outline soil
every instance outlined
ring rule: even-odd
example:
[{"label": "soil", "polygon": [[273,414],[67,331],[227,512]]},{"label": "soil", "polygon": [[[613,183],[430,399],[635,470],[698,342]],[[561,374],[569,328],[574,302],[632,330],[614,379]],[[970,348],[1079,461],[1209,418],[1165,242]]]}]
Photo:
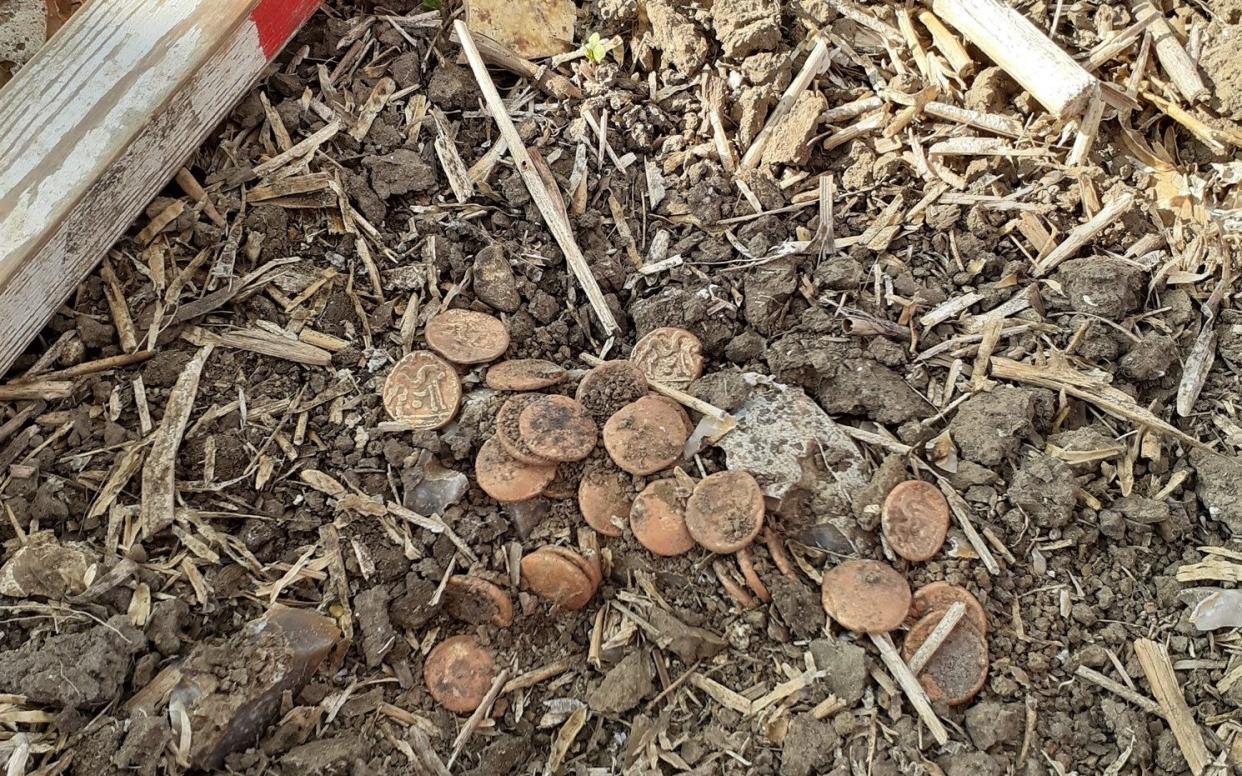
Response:
[{"label": "soil", "polygon": [[[70,398],[0,403],[0,753],[28,752],[25,774],[178,773],[209,743],[200,725],[184,747],[170,676],[209,676],[218,686],[212,731],[256,697],[263,711],[219,767],[244,775],[435,772],[463,741],[450,772],[477,775],[556,773],[831,774],[1181,774],[1189,771],[1166,721],[1075,673],[1082,666],[1153,698],[1132,642],[1149,637],[1168,647],[1181,693],[1212,756],[1238,769],[1242,691],[1236,629],[1199,632],[1188,615],[1205,594],[1236,587],[1242,508],[1236,146],[1220,155],[1143,96],[1175,94],[1153,51],[1134,108],[1109,107],[1084,161],[1068,163],[1078,127],[1056,121],[972,45],[975,65],[956,74],[912,7],[817,0],[597,0],[577,6],[576,41],[617,36],[615,49],[550,66],[539,83],[491,68],[524,143],[539,150],[619,332],[605,332],[507,153],[488,157],[500,137],[450,31],[458,3],[328,1],[185,165],[208,192],[201,203],[171,183],[64,306],[4,380],[41,375],[135,350],[154,351],[145,363],[73,376]],[[500,454],[530,501],[502,505],[481,490],[473,465],[511,394],[487,383],[487,364],[446,366],[461,387],[460,408],[442,428],[411,430],[384,411],[383,382],[403,355],[426,348],[426,323],[447,308],[494,316],[509,332],[503,357],[554,363],[552,393],[577,397],[598,427],[650,389],[629,357],[644,334],[675,326],[701,341],[702,375],[684,390],[731,416],[670,414],[662,459],[683,470],[618,475],[626,500],[655,483],[678,506],[698,479],[734,468],[754,475],[789,571],[761,540],[748,553],[772,600],[743,608],[723,588],[712,561],[739,578],[736,559],[697,548],[680,525],[674,554],[658,557],[639,544],[627,519],[616,537],[589,530],[573,497],[583,470],[611,464],[602,445],[585,461],[530,473]],[[825,617],[818,577],[851,558],[888,562],[914,591],[939,581],[968,590],[987,616],[988,673],[980,694],[958,708],[935,703],[952,741],[937,747],[870,641]],[[1210,99],[1184,109],[1220,132],[1242,117],[1236,51],[1238,3],[1163,5],[1181,40],[1194,43]],[[144,536],[141,505],[161,495],[143,467],[197,346],[190,325],[215,334],[239,329],[292,339],[263,353],[220,344],[208,356],[174,458],[167,529]],[[886,556],[879,511],[893,485],[913,477],[954,492],[945,547],[924,563]],[[429,654],[449,638],[468,636],[494,663],[471,674],[477,698],[501,670],[518,683],[473,724],[435,700],[423,678]],[[286,685],[288,646],[253,642],[253,627],[273,603],[324,616],[341,638],[308,680]],[[520,559],[549,544],[601,561],[600,585],[577,612],[551,606],[520,576]],[[1078,59],[1134,22],[1129,3],[1015,5]],[[1022,127],[1016,155],[946,157],[928,150],[945,139],[994,135],[918,110],[932,85],[940,102],[996,114]],[[1049,272],[1034,264],[1107,202],[1128,191],[1139,204]],[[457,574],[487,579],[512,598],[509,627],[440,585]],[[768,120],[813,46],[813,31],[824,32],[830,60],[782,118]],[[335,114],[344,128],[314,152],[257,181],[251,168],[322,129]],[[473,196],[459,203],[444,172],[437,113],[466,168],[479,165]],[[332,179],[324,198],[248,199],[256,184],[313,181]],[[998,358],[1023,364],[1046,380],[1056,355],[1081,378],[1074,386],[998,376]],[[1094,71],[1125,93],[1142,38]],[[737,709],[811,669],[808,684],[749,716]],[[820,217],[819,180],[832,175],[832,246]],[[184,213],[152,236],[152,215],[179,201]],[[1188,183],[1175,202],[1161,192],[1167,166]],[[321,349],[319,367],[289,359],[294,343]],[[754,169],[739,162],[763,128],[769,138]],[[569,78],[582,97],[549,97],[552,76]],[[845,114],[842,106],[874,97],[878,113]],[[368,126],[362,107],[397,86]],[[1183,437],[1143,425],[1153,415]],[[597,581],[574,564],[572,582]],[[518,413],[500,422],[516,438]],[[591,371],[583,354],[611,360]]]}]

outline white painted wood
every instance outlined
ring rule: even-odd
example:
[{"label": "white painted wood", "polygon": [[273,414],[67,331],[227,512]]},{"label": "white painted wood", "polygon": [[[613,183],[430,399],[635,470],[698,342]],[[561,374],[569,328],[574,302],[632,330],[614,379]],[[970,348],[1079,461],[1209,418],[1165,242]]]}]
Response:
[{"label": "white painted wood", "polygon": [[1024,16],[999,0],[934,0],[932,6],[935,15],[956,29],[1012,77],[1050,112],[1061,118],[1069,118],[1081,112],[1097,80]]},{"label": "white painted wood", "polygon": [[250,17],[259,0],[111,0],[89,3],[45,46],[0,94],[0,376],[7,369],[52,314],[267,64],[256,27]]}]

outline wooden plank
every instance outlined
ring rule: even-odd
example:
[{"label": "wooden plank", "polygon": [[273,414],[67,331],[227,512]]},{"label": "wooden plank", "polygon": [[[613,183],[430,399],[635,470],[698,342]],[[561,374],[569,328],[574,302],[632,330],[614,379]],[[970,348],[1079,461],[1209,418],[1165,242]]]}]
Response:
[{"label": "wooden plank", "polygon": [[64,300],[245,91],[321,0],[169,0],[156,4],[135,0],[88,3],[0,92],[0,309],[22,312],[0,316],[0,371],[2,375]]}]

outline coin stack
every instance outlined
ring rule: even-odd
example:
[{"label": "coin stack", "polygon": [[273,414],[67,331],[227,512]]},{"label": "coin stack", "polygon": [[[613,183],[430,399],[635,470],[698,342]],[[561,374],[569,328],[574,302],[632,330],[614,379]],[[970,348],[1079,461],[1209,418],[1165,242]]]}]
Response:
[{"label": "coin stack", "polygon": [[[822,603],[829,616],[845,628],[858,633],[888,633],[904,625],[910,626],[902,647],[902,657],[910,664],[930,700],[959,705],[968,702],[982,689],[988,673],[987,619],[983,607],[968,590],[943,582],[931,583],[912,594],[906,578],[890,566],[877,560],[848,560],[825,572],[822,578]],[[934,556],[944,543],[951,515],[947,500],[935,486],[922,480],[908,480],[891,489],[881,509],[882,533],[895,554],[910,561],[925,561]],[[930,654],[920,652],[955,603],[964,606],[964,614]]]}]

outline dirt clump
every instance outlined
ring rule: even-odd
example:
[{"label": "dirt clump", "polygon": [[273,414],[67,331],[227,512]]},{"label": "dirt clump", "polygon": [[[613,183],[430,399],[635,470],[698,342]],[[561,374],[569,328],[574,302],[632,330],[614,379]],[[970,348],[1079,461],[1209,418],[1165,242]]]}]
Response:
[{"label": "dirt clump", "polygon": [[1014,457],[1023,441],[1031,437],[1036,431],[1035,422],[1039,404],[1046,399],[1035,391],[1021,387],[1002,385],[989,392],[972,397],[961,405],[949,426],[949,430],[963,457],[986,466],[996,466]]},{"label": "dirt clump", "polygon": [[25,696],[32,702],[64,708],[93,709],[113,700],[121,691],[129,674],[133,657],[146,649],[146,637],[123,615],[117,615],[104,622],[78,632],[49,636],[41,641],[31,641],[19,648],[0,653],[0,691]]},{"label": "dirt clump", "polygon": [[628,654],[615,666],[608,671],[598,685],[587,696],[587,703],[594,712],[606,715],[614,715],[626,712],[634,708],[654,690],[655,673],[651,665],[651,657],[641,650],[634,650]]},{"label": "dirt clump", "polygon": [[1076,487],[1072,470],[1064,461],[1043,454],[1034,454],[1027,457],[1015,473],[1008,494],[1009,501],[1041,528],[1056,528],[1064,526],[1072,520],[1076,503]]},{"label": "dirt clump", "polygon": [[712,7],[712,19],[716,35],[725,56],[732,58],[742,58],[754,52],[773,48],[781,39],[780,16],[780,6],[778,0],[717,0]]},{"label": "dirt clump", "polygon": [[809,714],[799,714],[791,720],[783,742],[780,772],[781,776],[808,776],[812,774],[825,772],[836,759],[835,752],[839,737],[835,729],[829,722],[817,720]]},{"label": "dirt clump", "polygon": [[702,68],[710,52],[704,32],[699,26],[680,12],[678,4],[668,0],[654,0],[645,4],[646,13],[650,23],[654,46],[663,52],[668,61],[683,75],[692,75]]},{"label": "dirt clump", "polygon": [[827,107],[827,100],[819,93],[806,93],[799,96],[788,113],[773,124],[769,138],[763,152],[762,159],[765,164],[775,165],[782,164],[801,164],[806,162],[810,154],[810,139],[818,127],[822,115]]}]

